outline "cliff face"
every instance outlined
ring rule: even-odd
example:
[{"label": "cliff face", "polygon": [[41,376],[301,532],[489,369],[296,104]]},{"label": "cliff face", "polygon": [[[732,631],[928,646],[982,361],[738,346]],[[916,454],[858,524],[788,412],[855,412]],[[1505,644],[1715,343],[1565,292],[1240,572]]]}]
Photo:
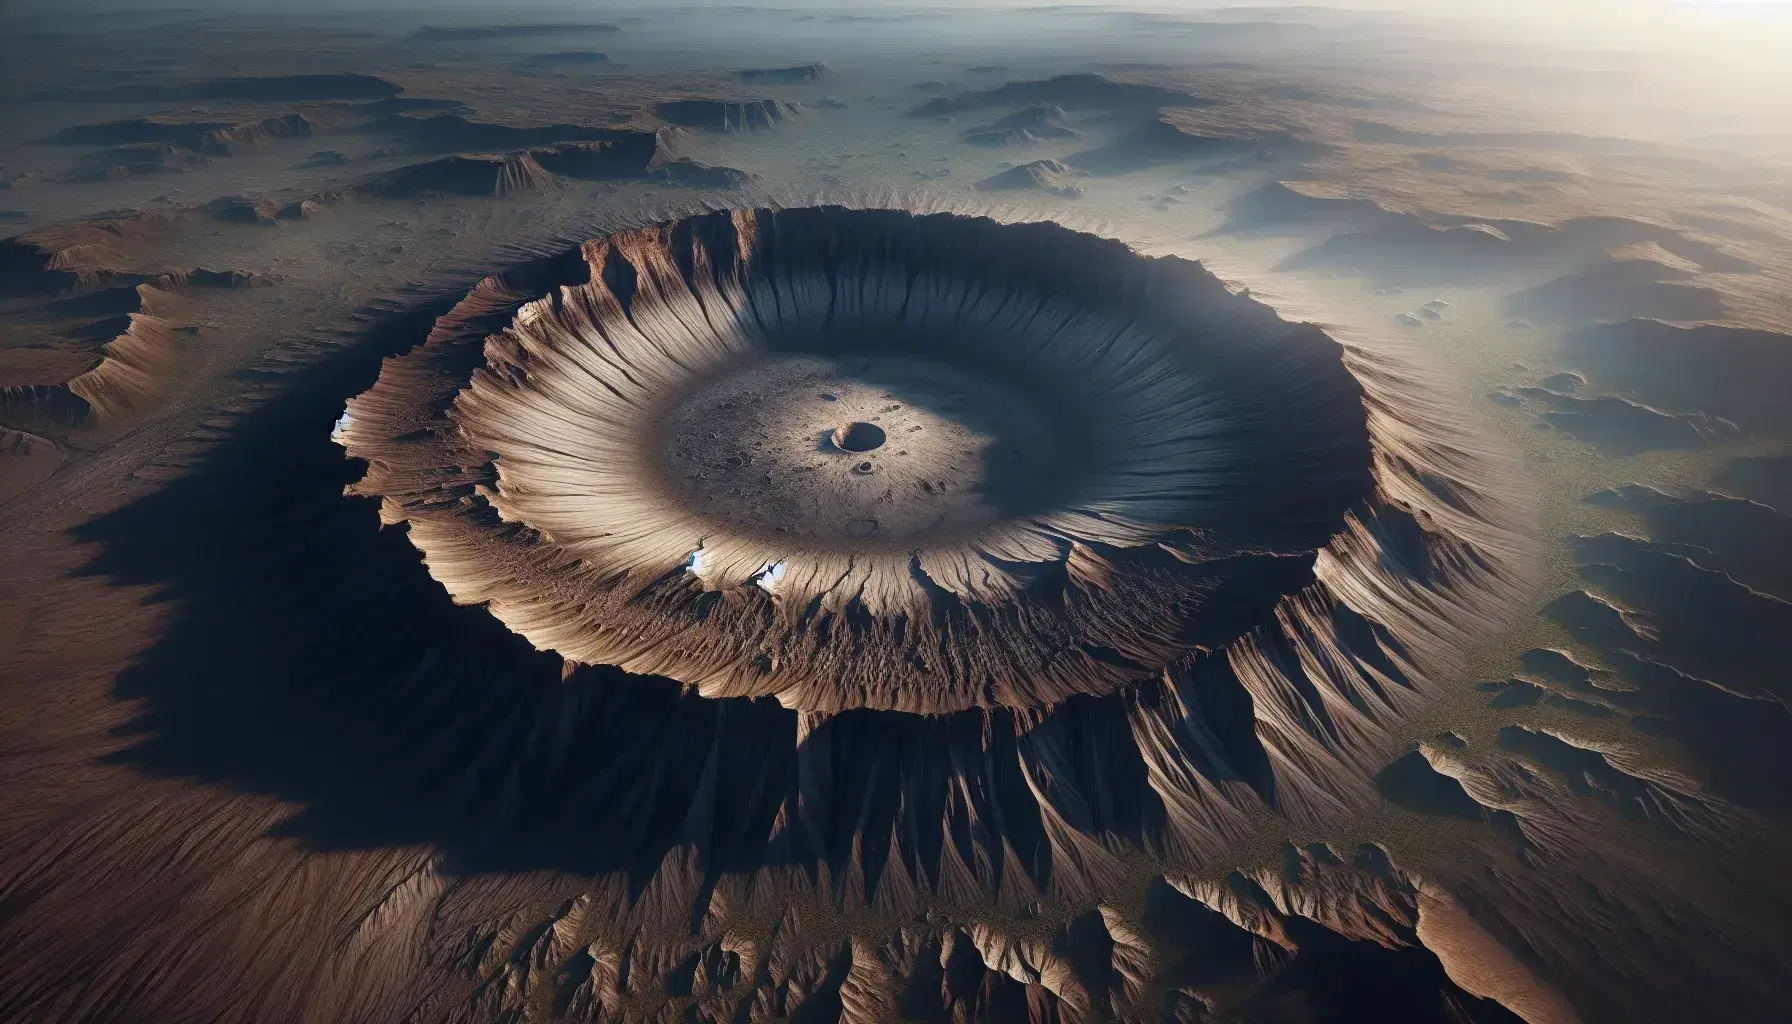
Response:
[{"label": "cliff face", "polygon": [[[1199,859],[1265,810],[1310,823],[1369,801],[1395,725],[1424,702],[1467,638],[1498,619],[1522,577],[1524,543],[1508,532],[1496,465],[1459,444],[1447,416],[1386,361],[1371,370],[1316,328],[1287,323],[1186,260],[1143,258],[1122,245],[1048,225],[1009,226],[957,216],[819,208],[712,214],[597,239],[573,253],[488,278],[349,406],[339,438],[369,469],[353,493],[377,497],[457,603],[478,604],[537,648],[560,653],[604,702],[638,699],[614,669],[690,683],[680,706],[707,739],[675,754],[697,776],[654,799],[690,807],[688,836],[753,873],[820,849],[878,905],[905,906],[923,889],[1020,907],[1035,898],[1099,891],[1113,875],[1115,837]],[[761,807],[720,835],[703,807]],[[1376,440],[1409,452],[1400,462],[1373,457]],[[1425,462],[1434,444],[1469,462]]]},{"label": "cliff face", "polygon": [[666,123],[683,127],[729,132],[737,132],[768,129],[785,120],[800,114],[801,108],[794,103],[770,99],[736,100],[708,99],[678,99],[659,103],[653,112]]}]

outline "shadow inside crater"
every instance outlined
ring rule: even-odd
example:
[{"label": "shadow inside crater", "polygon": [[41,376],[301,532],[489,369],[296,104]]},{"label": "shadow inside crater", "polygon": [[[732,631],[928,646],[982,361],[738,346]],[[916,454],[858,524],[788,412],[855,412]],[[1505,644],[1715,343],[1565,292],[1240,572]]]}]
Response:
[{"label": "shadow inside crater", "polygon": [[[80,530],[104,551],[87,569],[123,584],[154,584],[175,609],[161,638],[117,683],[118,698],[143,702],[136,743],[114,759],[151,775],[193,778],[302,805],[275,830],[323,851],[427,844],[442,852],[448,873],[483,874],[550,869],[583,876],[627,872],[637,893],[673,848],[689,841],[694,806],[707,805],[704,865],[711,874],[815,862],[880,864],[899,833],[923,848],[970,843],[992,828],[1037,880],[1050,877],[1048,830],[1019,767],[1027,743],[1065,744],[1079,751],[1064,770],[1101,777],[1105,798],[1077,827],[1139,841],[1159,824],[1164,810],[1147,784],[1119,702],[1080,697],[1056,708],[1028,741],[1011,728],[988,731],[975,712],[933,718],[865,710],[834,716],[803,738],[804,756],[831,778],[840,811],[800,844],[768,842],[775,818],[799,785],[797,715],[768,700],[709,700],[685,694],[675,682],[591,667],[563,674],[559,657],[535,651],[482,608],[453,606],[398,527],[380,530],[373,503],[340,495],[359,470],[327,437],[342,400],[373,368],[350,358],[255,414],[193,474]],[[1178,898],[1176,907],[1154,909],[1154,927],[1172,939],[1179,984],[1264,987],[1251,1006],[1310,1005],[1322,1022],[1380,1021],[1391,1004],[1417,1022],[1514,1021],[1499,1005],[1461,993],[1424,948],[1389,950],[1302,923],[1301,952],[1286,966],[1261,961],[1267,947],[1210,910]],[[952,807],[942,782],[950,750],[986,748],[986,775],[974,807]],[[1230,744],[1250,746],[1248,704],[1213,719]],[[984,1020],[1026,1020],[991,1003]],[[926,878],[932,869],[915,858],[902,867]],[[1234,686],[1213,680],[1216,706]]]},{"label": "shadow inside crater", "polygon": [[[591,875],[625,872],[642,885],[674,847],[694,840],[691,821],[706,806],[701,844],[707,869],[714,873],[851,857],[860,831],[887,844],[898,815],[916,815],[925,842],[969,844],[977,819],[1000,820],[1024,870],[1041,881],[1052,874],[1044,827],[1013,749],[983,765],[986,807],[947,808],[948,748],[983,745],[983,720],[977,711],[939,718],[857,711],[831,717],[807,733],[801,746],[855,811],[814,821],[809,835],[775,840],[774,819],[799,786],[797,715],[771,700],[702,699],[669,680],[600,667],[564,668],[558,655],[536,651],[482,607],[457,607],[428,572],[401,527],[381,529],[375,503],[341,493],[363,470],[329,439],[344,399],[370,385],[389,346],[348,352],[287,380],[279,395],[251,413],[186,476],[77,530],[102,552],[82,570],[124,585],[152,585],[172,608],[160,637],[116,683],[118,699],[141,702],[134,744],[113,758],[155,776],[192,778],[280,798],[301,807],[278,830],[323,850],[425,844],[441,849],[452,872],[552,870]],[[1092,830],[1140,839],[1163,809],[1141,784],[1086,825]],[[1136,749],[1116,744],[1088,756],[1087,771],[1126,776],[1141,772]],[[1120,713],[1118,706],[1091,698],[1068,701],[1050,716],[1067,726]],[[380,338],[421,340],[440,308],[409,313],[378,331]],[[995,742],[1015,746],[1017,728],[997,728]],[[885,823],[882,828],[859,821],[859,806]],[[937,806],[903,808],[922,793]]]},{"label": "shadow inside crater", "polygon": [[[512,633],[483,607],[455,606],[399,527],[381,528],[375,503],[342,494],[364,469],[330,439],[345,399],[372,385],[382,358],[419,342],[448,303],[392,315],[360,343],[290,376],[181,478],[76,530],[100,552],[83,570],[122,585],[153,586],[172,609],[158,638],[115,683],[118,699],[140,702],[135,743],[113,757],[154,776],[193,778],[288,801],[300,808],[278,828],[321,850],[425,844],[441,850],[451,871],[555,870],[592,875],[625,872],[642,885],[675,847],[696,843],[711,874],[782,864],[879,863],[901,821],[914,822],[908,868],[925,885],[937,884],[941,849],[1010,846],[1015,856],[989,858],[990,884],[1012,869],[1047,887],[1055,870],[1042,809],[1026,777],[1027,744],[1058,734],[1081,751],[1060,780],[1066,791],[1102,795],[1076,821],[1079,832],[1142,845],[1159,833],[1166,810],[1146,778],[1121,697],[1074,697],[1038,714],[1001,709],[929,716],[859,710],[816,719],[798,742],[798,715],[769,699],[704,699],[671,680],[602,667],[571,667]],[[1267,619],[1279,598],[1310,581],[1310,560],[1249,553],[1213,562],[1214,584],[1200,613],[1180,627],[1216,646]],[[1273,802],[1276,784],[1251,725],[1250,701],[1221,659],[1206,659],[1194,678],[1229,754],[1201,768],[1215,786],[1244,784]],[[824,788],[832,812],[777,826],[814,784]],[[1156,575],[1190,568],[1154,548],[1139,556],[1144,599]],[[950,795],[957,784],[975,788],[969,806]],[[1036,583],[1054,592],[1067,584],[1060,573]]]},{"label": "shadow inside crater", "polygon": [[[154,584],[175,608],[155,646],[116,682],[120,699],[143,701],[142,741],[116,757],[155,775],[197,777],[304,805],[281,829],[325,849],[435,843],[471,870],[546,867],[601,871],[627,868],[600,834],[538,835],[547,823],[574,824],[582,801],[604,799],[596,768],[645,734],[667,743],[666,727],[713,729],[722,707],[682,697],[675,683],[583,668],[563,680],[561,659],[536,651],[480,607],[458,607],[428,574],[401,528],[380,529],[375,503],[341,494],[362,471],[328,437],[344,398],[371,384],[383,352],[356,351],[289,381],[278,398],[244,417],[233,434],[186,477],[78,531],[103,551],[86,569],[122,584]],[[793,743],[762,742],[791,726],[781,710],[737,701],[726,708],[761,740],[742,753],[785,756]],[[440,308],[408,314],[381,334],[420,340]]]},{"label": "shadow inside crater", "polygon": [[[537,651],[481,607],[456,607],[399,528],[381,529],[375,503],[342,495],[363,470],[329,439],[345,399],[369,387],[384,357],[422,340],[446,303],[394,316],[361,344],[293,375],[183,477],[76,532],[101,552],[84,570],[120,585],[153,586],[171,607],[155,643],[115,682],[118,700],[137,702],[133,744],[112,758],[150,776],[185,778],[285,800],[296,808],[275,830],[322,851],[423,845],[440,851],[447,874],[553,871],[589,876],[625,873],[638,893],[674,849],[695,844],[709,876],[789,864],[809,872],[857,858],[872,889],[881,870],[902,870],[937,892],[942,849],[953,848],[994,875],[1021,870],[1043,889],[1053,877],[1051,830],[1024,767],[1039,745],[1071,753],[1054,762],[1058,792],[1096,795],[1066,821],[1084,835],[1142,845],[1160,831],[1167,811],[1148,779],[1123,698],[1075,697],[1043,712],[973,711],[936,717],[860,710],[816,719],[799,738],[798,715],[769,700],[699,698],[673,681],[596,667],[566,668],[558,656]],[[1220,659],[1206,659],[1192,684],[1226,750],[1197,769],[1215,786],[1247,785],[1273,801],[1274,780],[1251,726],[1250,701]],[[1458,997],[1428,952],[1401,951],[1375,972],[1444,1020]],[[1265,615],[1292,580],[1272,572],[1213,595],[1227,633]],[[1372,944],[1322,936],[1315,925],[1313,956],[1342,965]],[[1315,993],[1344,984],[1318,963],[1291,974],[1282,987]],[[886,856],[902,835],[898,861]]]}]

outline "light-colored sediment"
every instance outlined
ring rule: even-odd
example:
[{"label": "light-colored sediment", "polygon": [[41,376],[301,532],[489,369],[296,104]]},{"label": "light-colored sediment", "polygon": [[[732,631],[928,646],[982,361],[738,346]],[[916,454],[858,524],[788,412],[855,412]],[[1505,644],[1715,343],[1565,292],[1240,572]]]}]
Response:
[{"label": "light-colored sediment", "polygon": [[1581,1018],[1570,1004],[1476,922],[1470,914],[1442,887],[1430,882],[1420,886],[1416,928],[1419,939],[1440,960],[1453,982],[1472,995],[1497,1001],[1530,1024],[1578,1024]]}]

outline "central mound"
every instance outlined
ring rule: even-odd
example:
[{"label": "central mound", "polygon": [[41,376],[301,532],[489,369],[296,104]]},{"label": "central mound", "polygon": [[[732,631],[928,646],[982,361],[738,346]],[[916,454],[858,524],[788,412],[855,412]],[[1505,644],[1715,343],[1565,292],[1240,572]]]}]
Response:
[{"label": "central mound", "polygon": [[388,363],[376,388],[351,403],[344,443],[371,466],[357,493],[382,496],[388,522],[406,521],[433,574],[462,603],[484,603],[515,632],[571,660],[681,679],[710,697],[767,696],[810,712],[862,708],[941,712],[980,706],[1036,707],[1152,679],[1273,620],[1276,602],[1312,584],[1318,553],[1375,494],[1367,406],[1341,346],[1313,326],[1289,324],[1187,260],[1145,258],[1124,245],[1047,224],[1011,225],[954,215],[816,208],[708,214],[596,239],[575,252],[485,280],[415,352]]},{"label": "central mound", "polygon": [[871,356],[839,358],[769,353],[723,370],[671,407],[662,423],[658,468],[663,485],[684,508],[773,547],[851,536],[847,550],[969,542],[977,532],[1019,515],[1049,512],[1083,473],[1062,430],[1064,423],[998,379],[935,360]]}]

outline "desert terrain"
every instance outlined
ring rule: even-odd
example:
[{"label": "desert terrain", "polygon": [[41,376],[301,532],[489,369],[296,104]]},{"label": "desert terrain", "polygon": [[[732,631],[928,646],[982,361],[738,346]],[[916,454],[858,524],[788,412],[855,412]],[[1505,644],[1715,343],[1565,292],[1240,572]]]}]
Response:
[{"label": "desert terrain", "polygon": [[630,7],[280,9],[243,3],[191,8],[30,6],[0,44],[0,1020],[28,1022],[1370,1022],[1774,1022],[1792,1018],[1792,399],[1792,154],[1785,12],[1681,9],[1476,20],[1447,7]]}]

